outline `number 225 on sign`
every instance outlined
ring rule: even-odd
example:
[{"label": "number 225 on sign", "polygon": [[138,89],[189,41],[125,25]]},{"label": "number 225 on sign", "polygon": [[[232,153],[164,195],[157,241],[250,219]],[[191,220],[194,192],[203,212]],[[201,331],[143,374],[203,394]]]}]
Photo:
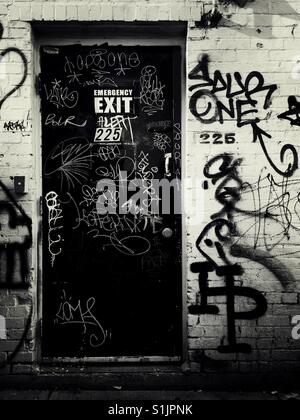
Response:
[{"label": "number 225 on sign", "polygon": [[122,133],[122,129],[120,128],[97,128],[94,142],[114,143],[119,142],[121,141]]}]

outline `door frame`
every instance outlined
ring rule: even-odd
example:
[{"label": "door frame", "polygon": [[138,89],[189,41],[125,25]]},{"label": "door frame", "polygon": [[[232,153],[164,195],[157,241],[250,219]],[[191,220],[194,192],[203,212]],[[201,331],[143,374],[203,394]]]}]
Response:
[{"label": "door frame", "polygon": [[[145,23],[139,24],[106,22],[102,24],[46,23],[34,22],[32,26],[33,62],[33,78],[34,84],[32,105],[33,125],[33,144],[35,155],[35,170],[37,213],[37,265],[36,269],[37,277],[37,300],[36,304],[37,310],[36,360],[39,365],[64,363],[80,364],[84,363],[101,364],[113,363],[114,365],[127,363],[134,364],[170,364],[184,364],[188,359],[188,322],[187,299],[187,245],[185,199],[186,160],[187,114],[186,110],[187,98],[186,74],[187,76],[186,59],[187,24],[165,22],[158,24]],[[95,45],[100,45],[105,42],[114,45],[134,46],[138,44],[145,46],[180,46],[182,53],[182,74],[181,127],[182,135],[181,139],[182,157],[181,163],[182,171],[182,190],[181,194],[182,212],[182,326],[182,342],[181,357],[172,358],[164,357],[108,357],[86,358],[46,358],[42,357],[43,321],[43,274],[42,265],[43,249],[42,214],[41,214],[43,170],[42,165],[42,126],[41,101],[37,84],[38,76],[41,72],[40,61],[40,48],[44,45],[50,44],[55,45],[69,45],[80,44],[84,46]]]}]

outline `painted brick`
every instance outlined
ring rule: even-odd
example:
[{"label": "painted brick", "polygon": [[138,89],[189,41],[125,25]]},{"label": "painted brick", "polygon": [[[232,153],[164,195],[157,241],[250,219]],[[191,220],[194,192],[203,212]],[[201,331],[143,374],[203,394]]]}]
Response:
[{"label": "painted brick", "polygon": [[67,13],[66,12],[66,5],[56,5],[55,8],[55,20],[60,21],[62,21],[66,20]]},{"label": "painted brick", "polygon": [[55,9],[53,5],[49,4],[45,4],[43,7],[43,13],[42,15],[44,20],[49,21],[53,21],[54,19],[55,13]]},{"label": "painted brick", "polygon": [[72,21],[77,20],[78,18],[78,11],[77,6],[67,4],[67,20]]},{"label": "painted brick", "polygon": [[91,6],[90,11],[90,16],[91,20],[92,20],[96,21],[101,19],[101,15],[102,7],[99,3],[98,5],[95,5]]}]

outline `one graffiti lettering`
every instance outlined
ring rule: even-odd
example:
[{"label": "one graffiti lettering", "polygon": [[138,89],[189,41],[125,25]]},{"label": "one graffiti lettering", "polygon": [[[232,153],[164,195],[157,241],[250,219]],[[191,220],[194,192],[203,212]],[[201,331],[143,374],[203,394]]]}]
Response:
[{"label": "one graffiti lettering", "polygon": [[[262,129],[260,124],[262,120],[267,118],[267,115],[263,117],[260,115],[262,111],[269,112],[271,106],[273,93],[277,90],[277,85],[267,85],[262,74],[256,71],[251,72],[244,79],[239,72],[235,72],[233,77],[228,73],[224,76],[218,69],[211,78],[209,70],[209,60],[207,55],[204,55],[195,68],[189,73],[189,80],[197,80],[202,82],[190,87],[192,94],[190,101],[190,112],[203,124],[210,124],[217,121],[222,125],[228,119],[236,121],[238,128],[248,126],[252,127],[254,143],[258,141],[271,167],[279,174],[286,177],[291,177],[298,168],[298,154],[295,147],[288,144],[283,146],[280,152],[280,158],[282,165],[287,155],[292,155],[292,161],[285,170],[280,169],[273,161],[267,149],[266,140],[271,140],[272,136]],[[227,102],[221,101],[217,96],[219,93],[226,94]],[[264,93],[262,109],[258,108],[259,98]]]}]

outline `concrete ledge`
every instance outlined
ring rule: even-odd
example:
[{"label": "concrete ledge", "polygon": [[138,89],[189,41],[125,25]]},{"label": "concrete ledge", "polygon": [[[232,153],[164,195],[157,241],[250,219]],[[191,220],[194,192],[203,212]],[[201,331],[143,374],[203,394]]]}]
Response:
[{"label": "concrete ledge", "polygon": [[86,373],[83,371],[79,374],[69,374],[65,370],[63,374],[22,375],[15,376],[7,375],[0,376],[0,390],[17,389],[61,390],[65,389],[72,390],[80,389],[89,390],[107,391],[115,389],[122,389],[123,391],[138,390],[162,390],[169,391],[184,390],[188,391],[195,390],[256,391],[276,391],[289,392],[296,389],[300,389],[300,375],[289,373],[285,375],[281,373],[275,374],[195,374],[172,373],[170,372],[162,373],[103,373]]},{"label": "concrete ledge", "polygon": [[159,401],[163,402],[168,401],[192,401],[215,400],[266,400],[271,401],[292,399],[297,400],[300,398],[299,393],[285,394],[266,392],[253,392],[249,393],[235,392],[228,392],[180,391],[95,391],[85,391],[81,390],[73,391],[40,391],[36,390],[22,391],[0,391],[0,401],[11,400],[80,400],[115,401]]}]

